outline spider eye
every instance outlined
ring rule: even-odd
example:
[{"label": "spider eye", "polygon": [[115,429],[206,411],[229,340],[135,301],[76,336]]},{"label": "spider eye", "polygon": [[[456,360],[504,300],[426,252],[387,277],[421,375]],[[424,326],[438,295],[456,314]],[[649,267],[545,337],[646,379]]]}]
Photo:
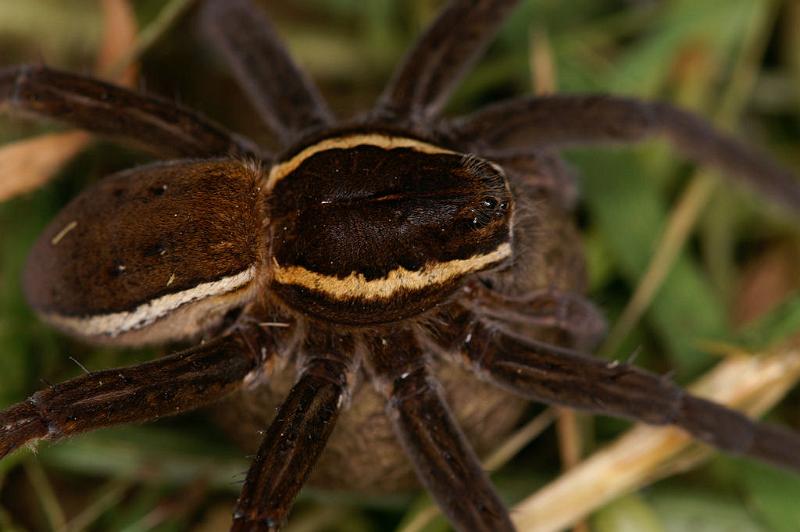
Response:
[{"label": "spider eye", "polygon": [[272,169],[268,185],[272,190],[269,203],[273,265],[272,289],[294,309],[331,321],[354,324],[382,323],[407,318],[430,308],[458,286],[465,276],[497,265],[510,255],[510,197],[505,177],[499,167],[473,156],[467,156],[412,139],[379,135],[355,135],[328,139],[307,148]]}]

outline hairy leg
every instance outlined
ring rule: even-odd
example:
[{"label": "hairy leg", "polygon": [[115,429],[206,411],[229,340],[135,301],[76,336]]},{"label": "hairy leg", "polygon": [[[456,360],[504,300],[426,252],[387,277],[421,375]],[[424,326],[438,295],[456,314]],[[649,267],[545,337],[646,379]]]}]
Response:
[{"label": "hairy leg", "polygon": [[23,445],[39,439],[54,440],[111,425],[148,421],[194,409],[217,400],[238,388],[244,378],[263,362],[251,345],[254,340],[235,333],[209,342],[201,346],[149,362],[134,366],[93,372],[37,392],[26,400],[0,412],[0,458]]},{"label": "hairy leg", "polygon": [[751,420],[738,412],[692,395],[665,378],[623,363],[605,361],[571,351],[513,336],[474,321],[463,353],[476,372],[508,390],[530,399],[608,415],[627,418],[655,425],[674,425],[685,430],[698,440],[731,453],[751,457],[800,472],[800,434],[785,428]]},{"label": "hairy leg", "polygon": [[606,334],[606,321],[596,306],[583,295],[572,292],[564,292],[554,289],[543,289],[519,296],[504,295],[475,283],[470,289],[474,292],[473,311],[484,319],[513,330],[523,330],[527,327],[532,326],[538,329],[555,329],[565,336],[565,344],[580,349],[590,350],[595,348]]},{"label": "hairy leg", "polygon": [[540,149],[538,150],[504,150],[497,152],[482,152],[477,155],[500,165],[506,174],[517,198],[523,195],[530,197],[540,197],[544,195],[555,198],[559,207],[570,212],[575,208],[579,195],[576,173],[565,163],[565,161],[552,150]]},{"label": "hairy leg", "polygon": [[379,391],[387,397],[387,413],[401,442],[404,446],[421,483],[426,486],[443,511],[458,530],[496,532],[513,530],[508,513],[481,467],[480,463],[453,419],[436,383],[428,373],[424,356],[410,332],[401,330],[386,332],[367,346],[368,352],[366,363]]},{"label": "hairy leg", "polygon": [[284,524],[295,498],[311,472],[326,444],[333,429],[342,405],[347,399],[355,365],[352,338],[313,331],[304,345],[301,359],[303,366],[299,377],[266,433],[254,461],[249,470],[234,513],[233,531],[277,530]]},{"label": "hairy leg", "polygon": [[38,66],[22,66],[0,70],[0,109],[56,120],[97,134],[131,142],[161,157],[267,156],[250,142],[226,131],[197,113],[156,97],[148,96],[91,78]]},{"label": "hairy leg", "polygon": [[468,145],[476,152],[495,149],[515,147],[540,148],[611,142],[636,142],[658,135],[663,135],[685,156],[698,163],[711,165],[743,180],[769,198],[795,211],[800,210],[800,182],[791,172],[772,161],[768,156],[718,131],[710,124],[696,115],[660,102],[645,102],[629,98],[600,95],[554,95],[515,99],[499,103],[467,116],[455,119],[446,126],[455,139]]},{"label": "hairy leg", "polygon": [[329,125],[334,119],[316,88],[292,60],[264,13],[249,0],[207,0],[203,8],[203,21],[206,31],[230,64],[236,77],[265,123],[278,135],[285,145],[292,143],[305,131]]},{"label": "hairy leg", "polygon": [[454,89],[494,36],[502,23],[519,0],[451,0],[407,54],[380,98],[375,111],[376,116],[394,119],[409,119],[416,123],[423,123],[439,114]]}]

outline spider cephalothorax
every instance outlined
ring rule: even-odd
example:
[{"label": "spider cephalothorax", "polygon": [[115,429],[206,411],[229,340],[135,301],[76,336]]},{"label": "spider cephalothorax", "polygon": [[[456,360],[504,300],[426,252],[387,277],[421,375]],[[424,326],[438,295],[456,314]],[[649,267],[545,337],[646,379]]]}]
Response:
[{"label": "spider cephalothorax", "polygon": [[271,169],[266,186],[269,195],[270,247],[273,259],[270,288],[296,310],[334,322],[358,324],[387,323],[419,314],[453,291],[466,275],[496,266],[511,256],[510,195],[502,170],[484,160],[409,138],[376,133],[354,134],[326,139],[305,148]]},{"label": "spider cephalothorax", "polygon": [[566,143],[634,140],[662,132],[690,158],[722,167],[795,212],[800,208],[800,186],[792,175],[760,154],[713,130],[698,118],[666,105],[604,96],[556,96],[505,101],[466,117],[446,120],[438,116],[453,88],[516,2],[512,0],[452,0],[407,56],[371,113],[339,125],[313,86],[291,61],[264,16],[246,0],[208,0],[202,9],[205,26],[285,151],[276,157],[184,108],[91,79],[35,66],[0,71],[0,106],[66,121],[91,131],[136,142],[165,159],[180,157],[112,175],[83,192],[56,218],[31,251],[24,282],[29,301],[44,319],[71,333],[96,342],[125,345],[204,338],[199,346],[138,366],[91,373],[45,389],[0,413],[0,456],[36,439],[55,439],[110,424],[148,420],[230,398],[223,420],[246,446],[259,447],[234,513],[235,530],[272,530],[280,527],[305,479],[363,489],[393,489],[406,483],[410,467],[460,530],[511,530],[514,526],[466,440],[481,448],[511,425],[520,411],[519,397],[682,428],[708,444],[800,471],[800,436],[690,395],[666,379],[626,364],[606,363],[579,351],[593,349],[603,329],[602,318],[583,296],[584,266],[570,214],[573,182],[550,150]]}]

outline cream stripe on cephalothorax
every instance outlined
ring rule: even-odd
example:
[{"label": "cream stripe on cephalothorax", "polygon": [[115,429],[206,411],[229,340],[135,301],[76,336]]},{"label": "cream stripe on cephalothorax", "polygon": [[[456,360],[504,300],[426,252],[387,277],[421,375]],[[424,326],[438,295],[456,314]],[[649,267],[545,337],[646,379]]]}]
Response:
[{"label": "cream stripe on cephalothorax", "polygon": [[257,275],[255,265],[239,273],[213,281],[200,284],[186,290],[165,295],[142,304],[131,310],[91,316],[71,316],[53,313],[44,313],[45,319],[57,326],[88,336],[106,336],[115,337],[121,334],[146,327],[163,318],[167,317],[175,310],[187,304],[225,295],[241,289],[252,283]]},{"label": "cream stripe on cephalothorax", "polygon": [[510,243],[503,243],[490,253],[475,256],[465,259],[430,264],[417,271],[409,270],[399,267],[391,271],[384,277],[368,281],[362,273],[354,272],[344,278],[320,274],[298,266],[282,267],[275,262],[273,274],[276,281],[282,284],[298,285],[327,295],[337,300],[358,299],[371,301],[390,298],[403,290],[419,290],[435,285],[442,285],[455,278],[471,272],[483,269],[510,256],[512,251]]},{"label": "cream stripe on cephalothorax", "polygon": [[326,139],[304,149],[289,159],[274,166],[269,173],[266,186],[266,191],[272,191],[277,183],[296,169],[303,162],[315,154],[328,150],[339,149],[347,149],[363,145],[373,146],[389,150],[401,148],[409,148],[424,153],[438,154],[457,153],[450,150],[422,141],[411,138],[375,133],[357,134]]}]

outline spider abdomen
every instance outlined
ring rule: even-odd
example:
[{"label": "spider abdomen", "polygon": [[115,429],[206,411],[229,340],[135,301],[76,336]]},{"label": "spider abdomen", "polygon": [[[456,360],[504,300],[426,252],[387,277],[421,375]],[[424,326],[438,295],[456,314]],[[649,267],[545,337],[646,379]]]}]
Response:
[{"label": "spider abdomen", "polygon": [[230,161],[184,161],[146,166],[112,175],[88,188],[63,209],[38,240],[30,253],[24,281],[26,296],[33,307],[43,318],[69,333],[104,343],[131,344],[164,342],[190,337],[206,329],[226,312],[253,297],[260,257],[258,234],[261,226],[258,196],[259,171],[240,163]]},{"label": "spider abdomen", "polygon": [[372,134],[359,134],[326,139],[307,148],[272,169],[267,187],[271,192],[269,204],[270,243],[273,260],[272,288],[285,302],[301,312],[338,323],[371,324],[399,320],[426,310],[454,290],[465,275],[495,266],[511,255],[510,229],[511,198],[501,169],[483,160],[409,138]]}]

